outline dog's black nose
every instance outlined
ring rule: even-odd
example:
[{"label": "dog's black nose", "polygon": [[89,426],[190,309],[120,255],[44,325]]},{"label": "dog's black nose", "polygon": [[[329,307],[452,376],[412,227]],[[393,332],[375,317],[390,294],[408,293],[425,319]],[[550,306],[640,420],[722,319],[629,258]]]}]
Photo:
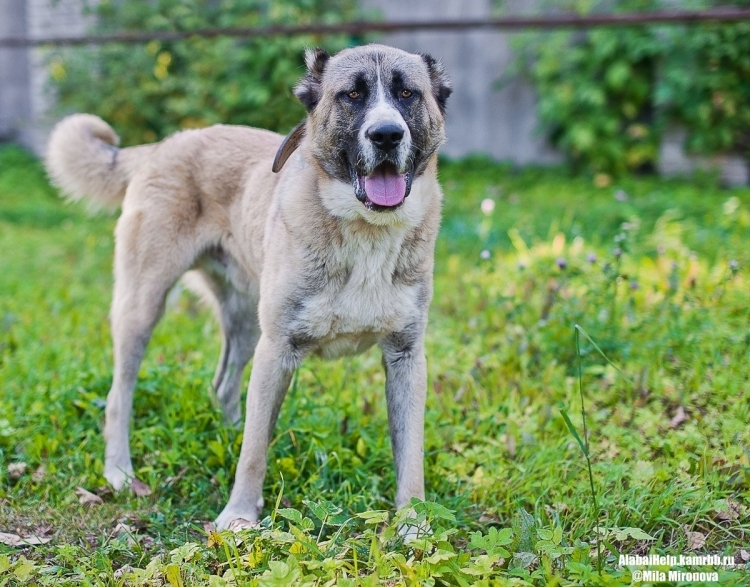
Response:
[{"label": "dog's black nose", "polygon": [[368,129],[366,133],[367,138],[379,149],[386,152],[393,150],[398,146],[403,138],[404,134],[403,128],[395,124],[382,124],[384,125],[374,126]]}]

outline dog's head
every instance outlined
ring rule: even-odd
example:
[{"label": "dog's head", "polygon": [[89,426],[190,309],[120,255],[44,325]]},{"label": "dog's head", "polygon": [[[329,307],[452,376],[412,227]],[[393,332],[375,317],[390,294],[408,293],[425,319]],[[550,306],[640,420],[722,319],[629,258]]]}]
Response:
[{"label": "dog's head", "polygon": [[308,72],[295,88],[295,94],[308,110],[308,120],[289,135],[279,151],[274,168],[278,170],[306,131],[311,154],[326,174],[351,186],[351,198],[359,200],[361,206],[370,211],[387,213],[401,206],[411,190],[412,182],[421,175],[445,138],[444,119],[446,101],[451,92],[451,87],[441,65],[430,56],[414,54],[382,45],[369,45],[344,50],[332,57],[320,49],[307,51],[306,58]]}]

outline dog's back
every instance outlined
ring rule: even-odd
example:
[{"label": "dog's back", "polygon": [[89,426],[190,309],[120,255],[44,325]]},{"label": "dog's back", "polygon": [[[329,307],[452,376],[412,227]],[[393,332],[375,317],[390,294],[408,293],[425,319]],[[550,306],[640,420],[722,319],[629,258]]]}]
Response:
[{"label": "dog's back", "polygon": [[257,169],[265,171],[264,175],[271,176],[272,160],[283,137],[275,133],[248,127],[218,125],[203,129],[188,130],[177,133],[157,143],[120,149],[118,136],[108,124],[96,116],[78,113],[62,120],[54,129],[50,137],[45,162],[48,173],[54,184],[72,201],[86,200],[92,208],[114,209],[122,204],[129,184],[134,180],[149,182],[155,177],[167,184],[184,186],[183,195],[194,200],[197,195],[204,205],[213,200],[226,204],[227,198],[233,198],[241,192],[248,174]]}]

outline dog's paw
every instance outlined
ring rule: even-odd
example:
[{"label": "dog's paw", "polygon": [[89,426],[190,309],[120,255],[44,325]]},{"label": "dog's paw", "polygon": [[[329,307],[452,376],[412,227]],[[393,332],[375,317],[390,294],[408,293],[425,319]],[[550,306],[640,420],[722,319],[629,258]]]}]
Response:
[{"label": "dog's paw", "polygon": [[107,481],[116,492],[118,492],[129,487],[131,482],[135,477],[131,466],[129,470],[118,467],[111,467],[107,466],[105,469],[104,476]]},{"label": "dog's paw", "polygon": [[216,519],[215,523],[217,531],[227,530],[238,531],[254,527],[258,525],[258,510],[254,508],[245,511],[227,506]]},{"label": "dog's paw", "polygon": [[408,544],[420,539],[422,539],[432,535],[432,530],[428,522],[425,519],[419,520],[415,511],[410,508],[407,512],[405,518],[398,526],[398,532],[403,540],[404,544]]},{"label": "dog's paw", "polygon": [[242,530],[255,527],[258,525],[257,516],[253,516],[252,513],[248,513],[242,514],[222,512],[217,518],[215,522],[216,528],[219,531],[228,530],[236,532]]}]

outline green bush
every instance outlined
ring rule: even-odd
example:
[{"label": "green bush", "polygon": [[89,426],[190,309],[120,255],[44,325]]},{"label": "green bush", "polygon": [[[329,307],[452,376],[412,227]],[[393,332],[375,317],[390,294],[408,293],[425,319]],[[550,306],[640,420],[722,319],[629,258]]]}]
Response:
[{"label": "green bush", "polygon": [[[334,51],[351,44],[353,39],[345,36],[238,39],[224,37],[209,39],[196,36],[183,41],[157,42],[140,45],[113,44],[60,51],[50,57],[50,76],[63,112],[79,111],[97,114],[115,126],[126,144],[151,142],[184,128],[201,127],[216,123],[244,124],[286,132],[303,117],[304,111],[294,98],[290,90],[304,72],[302,56],[306,46],[320,45]],[[95,16],[94,32],[191,30],[212,27],[250,27],[274,24],[333,23],[352,19],[357,15],[356,0],[103,0],[90,10]]]},{"label": "green bush", "polygon": [[[687,148],[694,152],[707,154],[734,151],[750,159],[750,21],[730,25],[713,23],[691,28],[688,32],[684,28],[672,30],[669,41],[670,51],[665,54],[662,75],[655,92],[656,106],[663,108],[670,119],[681,123],[688,129]],[[750,7],[750,2],[734,2]]]},{"label": "green bush", "polygon": [[[687,147],[690,152],[710,155],[729,152],[750,156],[750,22],[592,29],[585,32],[567,32],[523,35],[520,39],[519,69],[527,72],[539,95],[538,113],[544,130],[551,142],[563,152],[575,170],[593,173],[619,175],[625,172],[650,170],[655,162],[662,133],[671,124],[679,123],[687,129]],[[659,0],[616,0],[600,7],[606,11],[646,11],[665,7]],[[597,9],[601,3],[588,0],[570,0],[564,7],[581,13]],[[683,8],[710,8],[723,4],[716,0],[700,0],[683,4]],[[750,5],[747,0],[733,5]]]}]

